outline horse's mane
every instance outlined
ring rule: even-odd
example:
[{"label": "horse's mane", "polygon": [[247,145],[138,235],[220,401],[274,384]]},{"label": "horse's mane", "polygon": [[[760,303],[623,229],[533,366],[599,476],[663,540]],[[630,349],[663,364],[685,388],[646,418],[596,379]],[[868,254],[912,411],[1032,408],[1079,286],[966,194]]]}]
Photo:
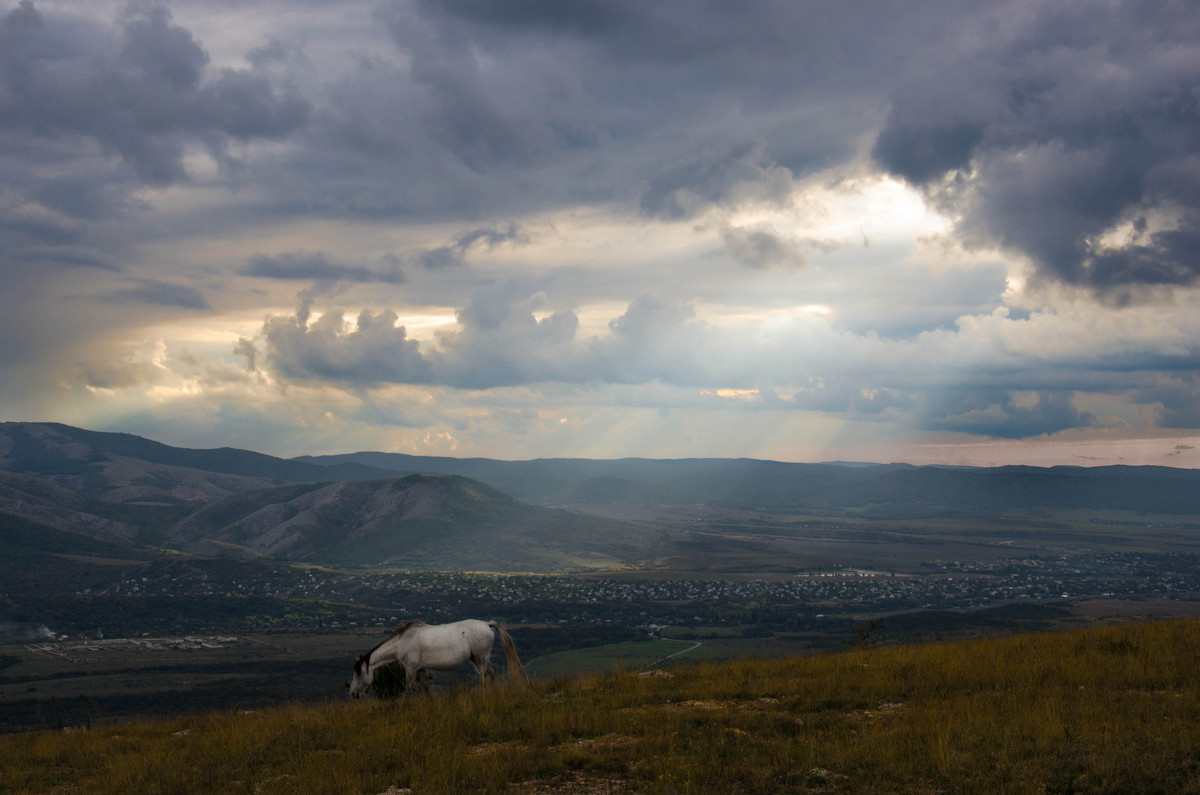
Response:
[{"label": "horse's mane", "polygon": [[418,619],[414,619],[406,622],[395,630],[385,639],[375,646],[372,650],[373,652],[385,643],[404,634],[409,630],[419,626],[426,626],[425,622]]},{"label": "horse's mane", "polygon": [[375,651],[385,644],[402,635],[410,629],[420,626],[425,626],[425,622],[418,619],[414,619],[406,622],[391,633],[388,637],[381,641],[365,654],[360,656],[355,666],[356,671],[360,670],[361,666],[369,666],[371,657]]}]

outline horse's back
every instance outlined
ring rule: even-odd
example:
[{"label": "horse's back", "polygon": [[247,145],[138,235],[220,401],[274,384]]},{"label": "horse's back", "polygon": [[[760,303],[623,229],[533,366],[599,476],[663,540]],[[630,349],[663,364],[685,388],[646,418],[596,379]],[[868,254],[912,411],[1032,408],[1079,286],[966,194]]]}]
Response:
[{"label": "horse's back", "polygon": [[493,637],[491,628],[488,622],[476,619],[466,619],[446,624],[436,625],[428,625],[422,628],[423,634],[428,637],[435,637],[444,642],[448,642],[453,638],[477,638],[485,636],[490,639]]},{"label": "horse's back", "polygon": [[419,632],[412,638],[421,666],[442,670],[457,667],[464,664],[473,657],[487,655],[493,642],[492,630],[487,622],[475,619],[468,619],[443,625],[427,625],[418,628]]}]

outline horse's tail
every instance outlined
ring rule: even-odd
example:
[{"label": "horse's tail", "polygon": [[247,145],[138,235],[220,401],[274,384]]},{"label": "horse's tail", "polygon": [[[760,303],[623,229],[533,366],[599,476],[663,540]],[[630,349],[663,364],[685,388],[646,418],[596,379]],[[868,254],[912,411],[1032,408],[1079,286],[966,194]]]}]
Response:
[{"label": "horse's tail", "polygon": [[505,653],[508,671],[511,678],[514,682],[519,681],[521,664],[519,660],[514,642],[502,626],[492,620],[488,625],[496,631],[500,640]]}]

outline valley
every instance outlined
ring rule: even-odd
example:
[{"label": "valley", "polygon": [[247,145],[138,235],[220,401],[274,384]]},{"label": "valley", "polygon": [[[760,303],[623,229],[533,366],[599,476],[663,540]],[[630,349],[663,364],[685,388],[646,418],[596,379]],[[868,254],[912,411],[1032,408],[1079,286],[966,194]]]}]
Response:
[{"label": "valley", "polygon": [[[351,661],[402,621],[416,616],[434,624],[473,615],[494,618],[510,629],[531,678],[741,658],[814,654],[866,644],[888,645],[1200,614],[1200,572],[1192,556],[1160,552],[1092,552],[1039,557],[928,561],[907,571],[847,567],[767,576],[703,571],[640,570],[570,575],[510,574],[318,567],[254,560],[147,554],[143,559],[51,556],[42,570],[33,568],[19,597],[7,590],[8,643],[0,648],[0,731],[75,726],[221,708],[251,710],[295,700],[314,702],[342,699]],[[65,595],[57,578],[65,566],[83,587]],[[440,687],[471,682],[467,670],[436,677]]]},{"label": "valley", "polygon": [[[352,659],[406,619],[440,623],[473,616],[498,620],[511,630],[532,678],[748,657],[769,657],[1200,614],[1200,498],[1193,471],[1137,468],[956,470],[889,466],[790,465],[741,461],[510,462],[377,456],[285,461],[241,450],[185,451],[132,437],[54,426],[9,423],[0,431],[0,732],[50,728],[224,708],[252,710],[283,702],[341,700]],[[451,687],[467,679],[439,675],[436,686]]]}]

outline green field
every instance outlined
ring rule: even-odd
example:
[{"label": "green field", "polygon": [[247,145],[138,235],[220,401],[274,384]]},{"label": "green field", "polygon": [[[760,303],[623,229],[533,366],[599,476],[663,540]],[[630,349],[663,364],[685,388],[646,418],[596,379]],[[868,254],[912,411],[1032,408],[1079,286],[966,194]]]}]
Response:
[{"label": "green field", "polygon": [[649,639],[555,653],[537,658],[526,663],[525,667],[529,676],[544,677],[590,673],[603,673],[631,669],[641,669],[693,646],[694,642],[664,639]]},{"label": "green field", "polygon": [[725,637],[716,639],[692,640],[664,638],[629,642],[556,653],[534,659],[525,666],[529,674],[539,678],[560,675],[574,675],[629,670],[667,669],[678,664],[706,661],[718,662],[744,658],[763,658],[812,653],[816,648],[808,638],[753,638]]}]

